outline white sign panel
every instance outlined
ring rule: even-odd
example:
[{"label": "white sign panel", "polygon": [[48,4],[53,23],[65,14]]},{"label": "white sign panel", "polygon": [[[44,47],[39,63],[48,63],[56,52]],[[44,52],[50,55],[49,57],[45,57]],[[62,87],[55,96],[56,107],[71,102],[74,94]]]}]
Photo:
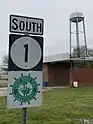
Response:
[{"label": "white sign panel", "polygon": [[43,19],[30,17],[19,16],[17,15],[10,15],[10,32],[19,33],[23,33],[27,34],[25,33],[29,34],[42,35],[43,35],[43,23],[44,23]]},{"label": "white sign panel", "polygon": [[19,108],[30,107],[41,106],[42,104],[42,71],[20,71],[22,72],[18,71],[15,71],[11,72],[11,70],[8,74],[8,91],[7,106],[9,108]]}]

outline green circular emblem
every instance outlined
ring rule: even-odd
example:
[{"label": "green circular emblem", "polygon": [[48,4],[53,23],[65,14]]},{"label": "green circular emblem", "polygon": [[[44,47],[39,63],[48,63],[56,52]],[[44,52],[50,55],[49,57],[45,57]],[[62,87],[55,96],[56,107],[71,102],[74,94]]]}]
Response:
[{"label": "green circular emblem", "polygon": [[28,76],[23,76],[23,74],[20,75],[22,76],[17,79],[15,78],[14,77],[15,81],[12,86],[11,84],[10,87],[12,87],[12,93],[9,94],[12,95],[13,95],[15,99],[14,98],[14,103],[16,100],[20,102],[22,106],[22,102],[23,103],[29,102],[27,103],[30,104],[30,101],[34,99],[36,100],[36,97],[37,93],[40,93],[40,91],[38,91],[38,85],[39,85],[41,84],[37,84],[36,79],[37,78],[30,77],[30,73]]}]

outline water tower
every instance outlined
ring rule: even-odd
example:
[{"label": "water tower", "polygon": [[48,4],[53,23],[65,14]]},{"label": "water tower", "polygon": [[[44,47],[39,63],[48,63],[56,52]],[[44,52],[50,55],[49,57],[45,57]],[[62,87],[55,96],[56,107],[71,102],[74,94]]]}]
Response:
[{"label": "water tower", "polygon": [[[82,13],[80,12],[75,12],[71,14],[70,17],[69,22],[70,20],[70,59],[72,56],[72,46],[73,48],[72,39],[72,34],[74,33],[76,36],[76,41],[73,42],[76,42],[77,46],[76,44],[77,52],[77,58],[81,57],[80,56],[80,37],[81,35],[80,34],[82,33],[84,37],[84,45],[82,46],[85,46],[85,50],[86,54],[85,56],[87,56],[87,48],[86,37],[85,26],[84,17]],[[75,24],[74,30],[75,30],[73,33],[72,28],[72,24]],[[82,31],[80,31],[80,27],[81,25],[78,25],[81,23],[82,24],[82,28],[83,26]]]}]

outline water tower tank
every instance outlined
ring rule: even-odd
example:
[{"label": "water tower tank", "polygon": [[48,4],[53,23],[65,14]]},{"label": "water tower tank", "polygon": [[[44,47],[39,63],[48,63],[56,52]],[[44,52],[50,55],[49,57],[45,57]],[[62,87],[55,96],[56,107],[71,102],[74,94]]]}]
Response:
[{"label": "water tower tank", "polygon": [[75,12],[71,14],[70,17],[71,22],[77,23],[77,18],[79,23],[80,22],[84,20],[84,18],[83,13],[79,12]]}]

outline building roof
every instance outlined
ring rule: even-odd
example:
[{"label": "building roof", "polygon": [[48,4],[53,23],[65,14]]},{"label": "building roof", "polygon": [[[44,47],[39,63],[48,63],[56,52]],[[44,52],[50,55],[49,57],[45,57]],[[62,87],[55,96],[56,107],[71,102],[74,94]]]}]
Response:
[{"label": "building roof", "polygon": [[91,57],[87,57],[83,58],[85,57],[79,58],[69,58],[69,53],[62,53],[53,55],[44,56],[43,62],[45,63],[52,62],[66,61],[71,61],[69,60],[78,61],[85,61],[83,60],[88,61],[93,61],[93,56]]},{"label": "building roof", "polygon": [[67,60],[69,59],[69,53],[62,53],[53,55],[44,56],[44,63],[50,62],[54,62]]}]

